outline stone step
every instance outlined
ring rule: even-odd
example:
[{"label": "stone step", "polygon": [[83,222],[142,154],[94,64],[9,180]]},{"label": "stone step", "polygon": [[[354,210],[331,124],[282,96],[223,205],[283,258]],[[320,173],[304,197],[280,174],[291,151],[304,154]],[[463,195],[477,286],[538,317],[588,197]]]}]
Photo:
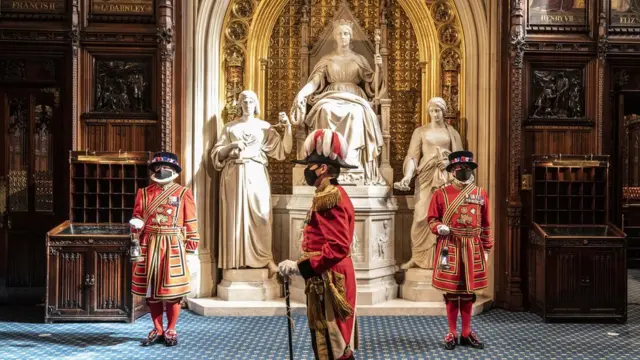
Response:
[{"label": "stone step", "polygon": [[[205,316],[285,316],[286,312],[285,299],[281,298],[267,301],[227,301],[217,298],[196,298],[188,299],[189,309],[198,314]],[[415,302],[402,299],[395,299],[374,305],[357,305],[357,315],[362,316],[446,316],[446,311],[444,301],[430,302]],[[490,298],[479,296],[473,307],[473,315],[477,315],[491,308],[493,303]],[[293,315],[306,315],[306,305],[292,300],[291,305],[291,311]]]}]

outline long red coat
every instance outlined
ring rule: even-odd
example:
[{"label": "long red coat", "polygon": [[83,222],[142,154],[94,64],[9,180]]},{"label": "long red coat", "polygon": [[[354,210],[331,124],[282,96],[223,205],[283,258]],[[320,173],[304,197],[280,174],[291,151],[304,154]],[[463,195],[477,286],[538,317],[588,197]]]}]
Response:
[{"label": "long red coat", "polygon": [[[492,249],[494,243],[491,234],[489,212],[489,199],[485,190],[472,184],[462,188],[454,184],[450,184],[439,189],[433,194],[428,213],[428,221],[431,231],[438,236],[436,251],[434,256],[433,287],[451,293],[472,293],[488,286],[487,267],[484,254]],[[444,246],[448,247],[448,269],[441,269],[440,264],[441,253]],[[439,235],[436,227],[441,224],[447,225],[450,229],[450,234],[445,236]]]},{"label": "long red coat", "polygon": [[133,217],[143,220],[145,226],[141,229],[140,242],[143,260],[133,264],[132,277],[132,292],[137,295],[162,299],[171,299],[183,296],[190,292],[190,276],[185,255],[196,251],[199,243],[195,204],[191,190],[178,184],[171,184],[164,188],[154,183],[146,188],[138,190],[133,211]]},{"label": "long red coat", "polygon": [[[318,359],[342,359],[350,356],[355,345],[355,330],[356,283],[354,267],[350,254],[354,233],[354,209],[349,197],[341,186],[326,184],[318,189],[313,206],[308,215],[307,223],[303,230],[302,255],[298,263],[299,271],[306,281],[307,305],[313,348]],[[322,292],[323,300],[317,294]],[[328,356],[330,348],[332,356]]]}]

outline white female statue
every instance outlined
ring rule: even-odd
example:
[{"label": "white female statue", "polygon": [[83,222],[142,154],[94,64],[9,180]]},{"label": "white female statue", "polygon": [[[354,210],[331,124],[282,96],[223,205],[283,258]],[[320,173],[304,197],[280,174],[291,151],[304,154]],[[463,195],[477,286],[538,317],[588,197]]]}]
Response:
[{"label": "white female statue", "polygon": [[438,96],[430,99],[427,106],[431,121],[424,125],[414,130],[403,166],[404,177],[394,184],[394,188],[404,191],[410,190],[409,184],[415,173],[416,175],[414,198],[415,207],[411,231],[412,251],[412,258],[400,267],[405,270],[415,266],[427,269],[433,269],[433,258],[436,242],[436,236],[431,233],[427,221],[427,214],[432,195],[435,190],[449,181],[449,174],[445,169],[448,164],[447,156],[451,152],[463,149],[463,145],[460,135],[455,129],[444,122],[444,115],[446,111],[446,101]]},{"label": "white female statue", "polygon": [[[351,50],[351,42],[353,34],[351,21],[339,20],[333,23],[333,35],[337,45],[334,51],[322,57],[315,66],[306,85],[300,90],[295,99],[291,111],[292,123],[297,124],[303,122],[310,130],[328,129],[341,133],[347,142],[348,148],[347,163],[355,165],[364,170],[364,179],[366,184],[378,184],[382,178],[378,170],[378,160],[383,144],[383,138],[379,122],[371,103],[366,99],[375,97],[377,88],[379,98],[385,91],[381,75],[376,77],[381,81],[374,83],[375,74],[365,57]],[[375,54],[375,62],[378,75],[382,64],[382,56]],[[307,102],[313,106],[305,117]],[[364,83],[364,89],[358,85]]]},{"label": "white female statue", "polygon": [[253,91],[246,90],[240,93],[238,100],[240,107],[239,118],[225,125],[219,138],[211,153],[213,164],[216,170],[221,171],[220,198],[220,230],[218,267],[223,269],[252,268],[261,268],[268,267],[271,273],[277,273],[277,266],[274,261],[272,251],[272,211],[270,181],[267,169],[268,157],[283,161],[292,150],[292,132],[289,120],[285,113],[280,113],[280,127],[285,127],[283,139],[270,123],[253,117],[260,114],[259,104],[257,96]]}]

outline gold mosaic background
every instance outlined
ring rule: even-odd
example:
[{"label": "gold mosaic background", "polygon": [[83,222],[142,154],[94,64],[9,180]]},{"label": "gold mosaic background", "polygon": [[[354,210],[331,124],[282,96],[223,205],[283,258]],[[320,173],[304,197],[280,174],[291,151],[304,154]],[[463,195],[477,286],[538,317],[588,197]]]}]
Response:
[{"label": "gold mosaic background", "polygon": [[[413,130],[421,124],[420,114],[421,78],[417,40],[407,15],[395,0],[389,0],[388,5],[388,45],[389,55],[388,70],[389,90],[392,101],[391,119],[391,164],[394,169],[394,179],[400,179],[402,175],[402,165]],[[291,0],[284,9],[274,29],[270,40],[266,107],[264,115],[267,121],[276,125],[279,111],[284,111],[288,113],[294,98],[302,85],[300,81],[300,22],[304,0]],[[309,43],[312,47],[333,18],[334,13],[339,9],[341,2],[334,0],[310,0],[310,36]],[[373,40],[374,30],[379,27],[379,0],[348,0],[349,7],[371,40]],[[291,194],[291,163],[271,161],[269,169],[273,194]],[[295,147],[289,158],[294,160],[296,151]]]}]

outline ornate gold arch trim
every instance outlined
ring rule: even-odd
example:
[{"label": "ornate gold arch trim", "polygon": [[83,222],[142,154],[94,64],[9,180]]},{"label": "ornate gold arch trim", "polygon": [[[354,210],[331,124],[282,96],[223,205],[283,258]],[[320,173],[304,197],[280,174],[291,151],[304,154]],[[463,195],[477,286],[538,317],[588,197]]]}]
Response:
[{"label": "ornate gold arch trim", "polygon": [[[453,0],[425,0],[419,1],[397,0],[410,20],[418,41],[419,59],[423,66],[421,98],[426,100],[434,96],[442,96],[454,103],[450,105],[462,116],[465,112],[465,44],[464,33],[456,5]],[[230,103],[236,94],[243,88],[254,90],[259,96],[261,108],[266,109],[264,92],[266,88],[265,80],[270,36],[278,19],[289,0],[235,0],[230,4],[225,15],[220,53],[224,59],[220,69],[223,79],[221,83],[225,89],[221,94],[221,102],[226,105],[225,109],[231,108]],[[422,122],[428,122],[426,107],[427,101],[422,101]],[[453,79],[456,94],[446,94]],[[451,29],[456,38],[447,42],[446,35]],[[452,78],[449,70],[457,66],[456,77]],[[466,133],[464,127],[461,132]]]},{"label": "ornate gold arch trim", "polygon": [[[463,137],[467,137],[467,124],[462,117],[465,112],[465,94],[463,90],[466,84],[465,79],[465,36],[457,7],[452,0],[426,0],[433,21],[437,29],[437,37],[439,45],[438,59],[439,63],[438,84],[439,94],[447,101],[448,107],[445,117],[450,121],[457,121],[456,126]],[[427,122],[429,117],[423,116],[423,122]]]},{"label": "ornate gold arch trim", "polygon": [[[261,71],[261,61],[267,58],[270,37],[276,22],[289,0],[263,0],[256,9],[248,36],[245,72],[245,87],[252,89],[257,93],[260,99],[262,108],[264,108],[264,96],[260,96],[264,88],[264,77]],[[422,98],[427,99],[440,93],[440,85],[439,46],[436,28],[426,3],[422,1],[398,0],[398,4],[404,9],[412,24],[418,40],[420,61],[426,65],[422,83]]]}]

